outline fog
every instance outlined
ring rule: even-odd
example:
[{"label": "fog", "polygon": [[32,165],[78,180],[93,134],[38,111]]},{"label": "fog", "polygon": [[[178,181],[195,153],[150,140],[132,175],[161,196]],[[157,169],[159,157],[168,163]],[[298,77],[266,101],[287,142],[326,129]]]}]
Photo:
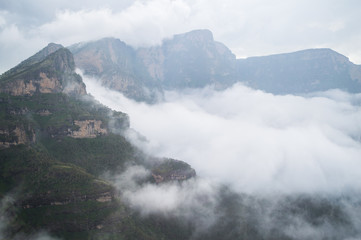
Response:
[{"label": "fog", "polygon": [[361,145],[360,141],[361,131],[361,94],[352,95],[338,90],[311,94],[307,96],[296,96],[290,95],[278,96],[251,89],[239,84],[223,91],[216,91],[212,87],[195,90],[185,90],[181,92],[166,92],[164,101],[154,105],[135,102],[126,98],[120,93],[103,88],[93,79],[84,77],[88,92],[101,102],[111,108],[129,114],[131,127],[145,137],[147,142],[138,141],[129,134],[132,141],[147,152],[160,157],[169,157],[182,160],[190,164],[197,172],[198,176],[226,184],[238,192],[251,193],[321,193],[337,195],[350,192],[358,192],[361,184]]}]

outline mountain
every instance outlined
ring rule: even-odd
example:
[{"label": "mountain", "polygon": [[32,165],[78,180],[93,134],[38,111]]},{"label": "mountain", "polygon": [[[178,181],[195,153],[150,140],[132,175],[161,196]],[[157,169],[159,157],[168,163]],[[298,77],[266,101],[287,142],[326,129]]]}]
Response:
[{"label": "mountain", "polygon": [[74,58],[69,50],[59,45],[49,44],[48,46],[30,58],[24,61],[14,68],[6,72],[0,76],[0,92],[4,93],[8,93],[15,96],[32,95],[36,93],[58,93],[63,92],[74,96],[86,94],[85,85],[82,81],[79,75],[74,72],[75,68]]},{"label": "mountain", "polygon": [[234,73],[235,71],[235,55],[225,46],[221,43],[214,41],[212,33],[208,30],[195,30],[188,33],[176,35],[172,38],[164,41],[161,46],[148,48],[139,49],[137,53],[138,58],[143,62],[151,76],[155,79],[160,82],[162,87],[167,90],[187,88],[201,88],[207,85],[213,84],[222,86],[234,83],[235,79]]},{"label": "mountain", "polygon": [[238,81],[253,88],[276,94],[301,94],[316,91],[323,91],[336,88],[351,92],[361,92],[361,66],[353,64],[344,56],[330,49],[311,49],[290,53],[280,54],[242,59],[236,59],[235,55],[223,44],[214,40],[212,33],[208,30],[196,30],[182,34],[179,34],[163,41],[161,45],[152,47],[135,49],[116,39],[102,39],[98,41],[75,45],[70,48],[74,54],[76,65],[83,70],[85,74],[99,78],[105,86],[115,89],[123,93],[128,97],[138,100],[150,101],[146,92],[151,92],[151,96],[160,96],[163,90],[177,90],[187,88],[200,88],[211,85],[221,89],[229,87]]},{"label": "mountain", "polygon": [[[59,45],[49,43],[47,47],[2,75],[0,79],[0,179],[0,237],[7,239],[28,239],[37,232],[45,230],[63,239],[84,239],[107,238],[111,235],[115,239],[155,239],[164,238],[164,234],[157,232],[159,228],[149,220],[149,224],[143,224],[144,220],[133,210],[126,205],[117,189],[110,181],[103,178],[105,173],[111,176],[123,172],[128,166],[142,166],[155,176],[150,175],[142,181],[153,185],[161,178],[160,182],[181,181],[195,177],[195,172],[187,163],[170,159],[154,158],[146,155],[130,143],[122,134],[129,129],[129,119],[125,113],[113,111],[97,102],[87,94],[81,77],[74,72],[75,66],[73,56],[69,50]],[[165,220],[159,217],[158,221],[167,225]]]},{"label": "mountain", "polygon": [[76,44],[69,47],[74,55],[76,66],[83,70],[85,75],[96,77],[101,81],[103,85],[121,92],[127,96],[136,100],[144,100],[150,102],[154,101],[162,94],[163,90],[170,90],[182,88],[201,88],[209,84],[213,84],[219,87],[223,87],[228,86],[235,82],[235,66],[236,68],[235,55],[230,50],[221,43],[214,41],[212,33],[208,30],[196,30],[191,32],[174,36],[172,39],[165,40],[161,46],[146,48],[134,49],[117,39],[111,38],[107,38],[92,42]]},{"label": "mountain", "polygon": [[127,96],[139,100],[145,100],[151,102],[155,101],[161,93],[161,89],[157,81],[156,81],[149,75],[144,66],[136,56],[136,51],[131,47],[127,45],[123,42],[117,39],[111,38],[106,38],[98,41],[80,44],[76,44],[69,47],[74,55],[76,65],[83,70],[85,75],[95,77],[100,80],[103,85],[111,89],[117,90],[124,93]]},{"label": "mountain", "polygon": [[361,66],[353,64],[348,58],[330,49],[310,49],[292,53],[280,54],[261,57],[252,57],[245,59],[237,59],[237,66],[239,81],[247,83],[251,87],[275,94],[294,94],[328,90],[338,88],[350,92],[361,92]]}]

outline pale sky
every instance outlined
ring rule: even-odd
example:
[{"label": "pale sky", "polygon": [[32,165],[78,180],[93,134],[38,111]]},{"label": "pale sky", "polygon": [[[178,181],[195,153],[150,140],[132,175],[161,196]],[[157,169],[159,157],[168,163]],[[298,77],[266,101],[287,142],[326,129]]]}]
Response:
[{"label": "pale sky", "polygon": [[162,39],[170,37],[175,34],[186,32],[195,29],[208,29],[213,32],[215,40],[224,43],[238,58],[267,55],[278,53],[291,52],[304,49],[324,47],[332,49],[350,58],[354,63],[361,64],[361,28],[359,24],[361,20],[361,1],[355,0],[286,0],[225,0],[221,1],[211,0],[141,0],[137,1],[123,0],[105,0],[101,1],[91,0],[15,0],[0,0],[0,73],[4,72],[44,47],[50,42],[56,42],[67,46],[82,41],[94,40],[104,37],[115,37],[135,47],[160,44]]}]

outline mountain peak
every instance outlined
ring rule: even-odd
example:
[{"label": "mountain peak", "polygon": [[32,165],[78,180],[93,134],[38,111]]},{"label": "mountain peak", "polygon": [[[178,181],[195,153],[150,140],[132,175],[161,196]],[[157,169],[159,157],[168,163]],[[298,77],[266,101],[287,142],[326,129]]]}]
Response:
[{"label": "mountain peak", "polygon": [[349,60],[347,57],[329,48],[317,48],[313,49],[309,49],[298,51],[293,53],[289,53],[291,56],[292,54],[304,60],[317,59],[327,59],[331,58],[340,62],[348,62]]},{"label": "mountain peak", "polygon": [[75,73],[75,65],[72,53],[67,49],[57,44],[49,44],[49,45],[31,57],[21,63],[1,76],[0,79],[1,92],[8,93],[12,95],[32,95],[38,93],[59,93],[61,92],[76,96],[86,94],[85,87],[80,76]]},{"label": "mountain peak", "polygon": [[197,29],[199,30],[194,30],[186,33],[180,34],[175,35],[173,39],[176,40],[180,40],[191,41],[208,42],[212,42],[214,41],[213,34],[210,30],[206,29]]},{"label": "mountain peak", "polygon": [[54,43],[49,43],[46,47],[42,49],[38,52],[29,58],[23,61],[19,64],[13,68],[4,73],[0,76],[0,79],[3,78],[13,75],[14,75],[23,71],[34,64],[38,63],[42,61],[49,55],[62,48],[64,48],[62,45]]}]

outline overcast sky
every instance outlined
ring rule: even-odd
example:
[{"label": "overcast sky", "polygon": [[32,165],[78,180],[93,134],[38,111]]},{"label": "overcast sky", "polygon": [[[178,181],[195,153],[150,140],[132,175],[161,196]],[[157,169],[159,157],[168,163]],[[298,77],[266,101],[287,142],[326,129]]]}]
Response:
[{"label": "overcast sky", "polygon": [[215,40],[222,42],[227,46],[239,57],[253,56],[295,51],[308,48],[329,47],[347,56],[355,63],[361,64],[361,29],[358,25],[361,21],[361,1],[355,0],[305,0],[301,1],[291,0],[225,0],[221,1],[211,0],[150,0],[146,1],[114,0],[105,0],[101,1],[91,0],[0,0],[0,72],[4,72],[42,48],[49,42],[56,42],[66,46],[77,42],[91,40],[111,36],[118,38],[135,47],[159,44],[161,40],[175,34],[197,29],[207,28],[213,32]]}]

